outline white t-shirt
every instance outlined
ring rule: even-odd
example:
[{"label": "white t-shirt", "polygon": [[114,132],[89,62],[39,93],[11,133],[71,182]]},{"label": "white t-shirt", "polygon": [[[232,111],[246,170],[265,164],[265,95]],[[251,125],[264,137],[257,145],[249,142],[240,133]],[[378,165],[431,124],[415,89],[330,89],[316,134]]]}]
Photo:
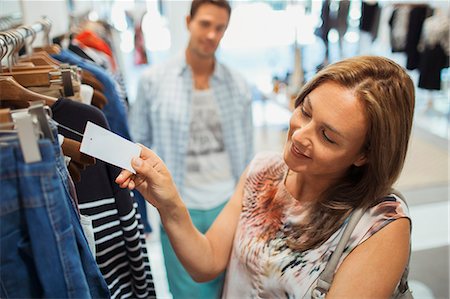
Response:
[{"label": "white t-shirt", "polygon": [[211,89],[205,90],[194,90],[192,98],[192,109],[190,127],[189,142],[186,160],[186,172],[184,186],[183,199],[188,208],[203,210],[211,209],[218,206],[228,200],[234,192],[235,181],[232,175],[229,157],[224,145],[221,121],[218,112],[217,104]]}]

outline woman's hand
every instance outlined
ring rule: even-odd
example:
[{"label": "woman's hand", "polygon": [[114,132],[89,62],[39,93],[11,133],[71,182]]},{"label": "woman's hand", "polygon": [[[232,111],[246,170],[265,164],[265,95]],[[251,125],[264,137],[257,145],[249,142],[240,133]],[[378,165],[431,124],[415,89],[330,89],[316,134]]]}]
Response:
[{"label": "woman's hand", "polygon": [[121,188],[127,188],[131,190],[135,188],[143,195],[145,199],[159,210],[163,209],[167,211],[179,204],[181,201],[179,194],[174,184],[170,173],[163,162],[153,151],[142,145],[139,145],[142,147],[140,157],[132,158],[132,167],[136,170],[136,175],[126,170],[122,170],[122,171],[115,180]]}]

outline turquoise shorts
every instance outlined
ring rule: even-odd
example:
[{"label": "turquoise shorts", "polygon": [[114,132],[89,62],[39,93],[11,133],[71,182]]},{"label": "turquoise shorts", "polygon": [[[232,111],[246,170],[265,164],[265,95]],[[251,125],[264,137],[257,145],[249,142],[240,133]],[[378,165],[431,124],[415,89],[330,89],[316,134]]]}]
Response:
[{"label": "turquoise shorts", "polygon": [[[208,282],[200,283],[195,282],[190,276],[179,261],[173,250],[167,235],[161,226],[161,241],[170,292],[172,293],[174,299],[211,299],[220,298],[222,291],[224,280],[224,273],[223,273],[213,280]],[[227,202],[210,210],[201,210],[189,209],[189,212],[194,225],[200,232],[204,233],[208,230]]]}]

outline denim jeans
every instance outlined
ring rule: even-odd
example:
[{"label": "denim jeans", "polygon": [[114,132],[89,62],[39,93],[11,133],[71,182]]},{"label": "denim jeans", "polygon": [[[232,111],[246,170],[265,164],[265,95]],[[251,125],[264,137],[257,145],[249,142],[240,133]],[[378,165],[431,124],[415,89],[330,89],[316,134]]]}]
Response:
[{"label": "denim jeans", "polygon": [[70,191],[67,179],[67,169],[63,163],[58,144],[47,140],[40,140],[39,145],[42,161],[28,164],[24,162],[21,150],[17,142],[0,145],[0,259],[0,298],[33,298],[37,297],[54,298],[110,298],[107,286],[89,249],[80,224],[76,208],[70,198]]}]

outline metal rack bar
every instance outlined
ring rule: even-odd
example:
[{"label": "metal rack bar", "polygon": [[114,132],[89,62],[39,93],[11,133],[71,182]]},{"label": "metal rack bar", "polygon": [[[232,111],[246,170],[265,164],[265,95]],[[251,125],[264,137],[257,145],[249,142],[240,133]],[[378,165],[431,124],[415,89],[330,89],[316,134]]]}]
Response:
[{"label": "metal rack bar", "polygon": [[[28,30],[22,27],[14,29],[11,29],[4,32],[13,31],[18,32],[25,39],[29,37],[33,34],[32,31],[37,34],[45,30],[46,29],[46,25],[42,22],[37,22],[32,25],[29,26],[25,26],[32,30]],[[6,39],[0,38],[0,47],[5,47],[12,44],[13,40],[11,39]],[[48,22],[48,19],[45,20]]]}]

